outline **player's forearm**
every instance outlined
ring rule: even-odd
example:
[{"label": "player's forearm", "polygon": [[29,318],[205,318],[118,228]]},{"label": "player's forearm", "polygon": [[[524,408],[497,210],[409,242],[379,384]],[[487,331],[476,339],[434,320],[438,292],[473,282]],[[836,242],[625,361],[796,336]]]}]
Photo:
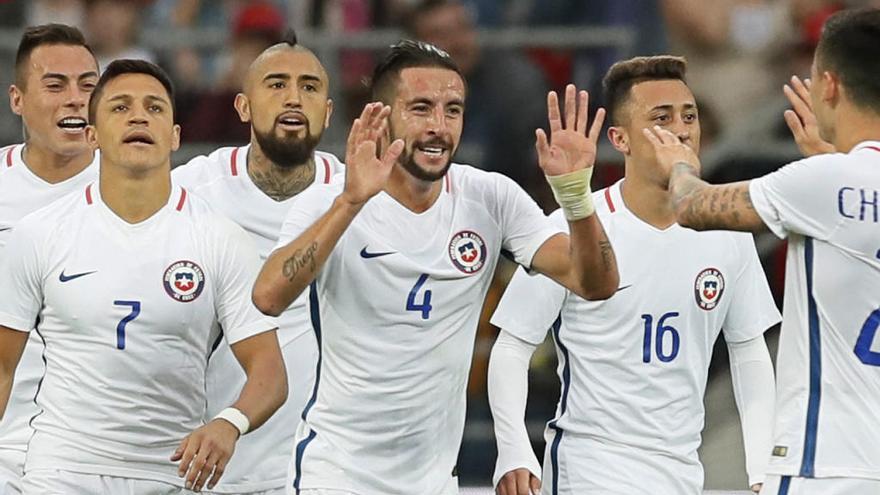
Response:
[{"label": "player's forearm", "polygon": [[763,336],[746,342],[728,344],[730,354],[731,370],[734,393],[742,427],[747,471],[750,485],[763,482],[772,444],[772,421],[775,411],[775,385],[772,364]]},{"label": "player's forearm", "polygon": [[[233,345],[233,349],[245,370],[247,378],[238,399],[232,406],[240,410],[250,420],[250,430],[256,429],[272,416],[277,409],[286,401],[288,393],[287,375],[275,331],[263,333],[241,342]],[[240,344],[252,339],[244,345],[250,345],[252,349],[247,357],[241,357]]]},{"label": "player's forearm", "polygon": [[525,342],[502,330],[493,348],[490,359],[488,374],[488,397],[493,418],[498,454],[493,481],[496,485],[502,476],[513,469],[526,468],[536,477],[540,477],[540,467],[531,446],[524,420],[528,390],[528,370],[530,358],[537,346]]},{"label": "player's forearm", "polygon": [[606,299],[612,296],[618,288],[619,276],[615,254],[612,246],[597,215],[594,214],[580,220],[569,222],[570,230],[570,289],[582,298],[589,300],[597,300]]},{"label": "player's forearm", "polygon": [[669,184],[670,197],[677,222],[681,226],[700,231],[707,230],[732,230],[756,232],[766,229],[762,220],[757,213],[751,201],[748,181],[719,185],[711,185],[699,178],[697,169],[686,163],[677,163],[672,169]]},{"label": "player's forearm", "polygon": [[281,314],[305,289],[315,278],[344,232],[363,206],[350,204],[340,197],[335,199],[330,209],[299,237],[284,247],[272,253],[262,268],[254,286],[253,299],[256,306],[265,314],[275,316]]}]

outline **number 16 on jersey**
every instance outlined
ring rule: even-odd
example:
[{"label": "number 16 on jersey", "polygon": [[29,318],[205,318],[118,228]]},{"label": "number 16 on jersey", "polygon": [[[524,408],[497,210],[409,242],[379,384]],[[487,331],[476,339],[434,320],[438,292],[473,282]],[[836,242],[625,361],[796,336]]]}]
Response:
[{"label": "number 16 on jersey", "polygon": [[[678,330],[665,322],[670,319],[680,316],[678,312],[667,312],[658,319],[655,328],[653,324],[655,318],[649,314],[640,315],[644,322],[643,354],[642,358],[644,363],[650,363],[652,359],[652,340],[654,343],[653,350],[660,361],[665,363],[673,361],[679,352],[680,344],[680,336]],[[671,348],[668,353],[664,352],[664,343],[667,334],[671,340]]]}]

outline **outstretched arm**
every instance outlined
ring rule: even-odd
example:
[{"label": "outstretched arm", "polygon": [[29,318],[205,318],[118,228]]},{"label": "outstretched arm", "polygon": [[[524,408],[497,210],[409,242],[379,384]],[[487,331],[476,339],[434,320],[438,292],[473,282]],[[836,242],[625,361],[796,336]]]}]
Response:
[{"label": "outstretched arm", "polygon": [[589,95],[586,91],[577,92],[575,85],[567,85],[565,97],[564,122],[560,114],[558,98],[555,92],[548,93],[548,116],[550,124],[550,138],[540,129],[536,131],[539,163],[569,223],[570,236],[558,235],[551,238],[539,248],[532,262],[533,269],[546,275],[585,299],[604,299],[613,295],[619,282],[616,260],[613,249],[595,212],[590,191],[590,180],[596,156],[597,144],[605,114],[604,108],[598,110],[588,134],[587,119]]},{"label": "outstretched arm", "polygon": [[392,168],[403,148],[403,143],[400,139],[392,143],[382,156],[378,158],[378,141],[384,132],[390,108],[380,103],[370,103],[364,109],[360,118],[355,120],[348,139],[346,154],[346,176],[344,190],[334,201],[329,210],[296,239],[271,254],[264,265],[254,286],[253,301],[264,314],[275,316],[281,314],[302,292],[314,279],[345,231],[368,200],[384,189]]},{"label": "outstretched arm", "polygon": [[678,224],[696,230],[731,230],[757,232],[767,230],[763,221],[756,211],[750,198],[748,181],[719,185],[712,185],[699,178],[700,163],[694,151],[688,146],[684,144],[672,133],[657,126],[642,131],[653,145],[659,165],[669,171],[669,191]]}]

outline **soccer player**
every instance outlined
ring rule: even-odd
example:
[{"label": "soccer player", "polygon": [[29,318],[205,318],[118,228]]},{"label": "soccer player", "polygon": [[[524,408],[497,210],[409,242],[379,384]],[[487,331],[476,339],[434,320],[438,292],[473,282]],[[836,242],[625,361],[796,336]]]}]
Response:
[{"label": "soccer player", "polygon": [[331,489],[362,495],[420,494],[429,495],[457,493],[456,460],[465,418],[465,391],[479,311],[502,250],[522,265],[550,276],[591,300],[609,297],[618,286],[616,262],[589,196],[589,179],[604,111],[599,111],[587,135],[587,94],[568,86],[563,117],[554,92],[548,96],[551,135],[549,141],[543,130],[536,131],[541,164],[571,221],[571,238],[550,225],[535,203],[509,178],[451,162],[461,134],[466,94],[464,81],[449,55],[431,45],[404,40],[394,46],[372,74],[372,97],[384,103],[370,103],[354,123],[347,144],[345,178],[340,174],[328,185],[311,187],[296,199],[282,229],[279,245],[263,267],[254,289],[254,300],[265,313],[281,313],[309,284],[313,322],[321,350],[317,382],[298,432],[290,488],[304,494]]},{"label": "soccer player", "polygon": [[710,185],[699,179],[700,162],[692,150],[661,129],[645,129],[661,165],[671,171],[670,184],[672,200],[679,222],[698,230],[723,229],[750,231],[768,230],[788,240],[785,301],[777,367],[777,399],[772,453],[762,493],[790,495],[880,494],[880,431],[875,423],[880,404],[880,353],[875,339],[880,322],[876,290],[880,282],[880,268],[877,224],[880,217],[880,89],[873,66],[880,37],[880,9],[843,11],[827,19],[811,67],[810,101],[820,136],[838,152],[821,154],[791,163],[764,177],[726,185]]},{"label": "soccer player", "polygon": [[[97,177],[96,155],[86,141],[84,131],[87,121],[87,103],[99,76],[97,63],[83,36],[76,28],[58,24],[28,27],[23,34],[16,54],[14,83],[10,88],[10,105],[14,113],[22,117],[25,142],[0,149],[0,259],[3,248],[16,225],[22,217],[74,190],[78,190]],[[0,421],[0,494],[19,494],[27,444],[32,432],[28,423],[39,411],[33,400],[43,371],[42,342],[34,333],[30,338],[15,374],[15,383],[5,413]]]},{"label": "soccer player", "polygon": [[[32,326],[44,342],[46,369],[35,401],[42,411],[34,420],[22,483],[23,493],[182,493],[184,486],[199,490],[207,480],[211,486],[219,479],[239,436],[263,423],[286,398],[285,374],[273,324],[260,315],[248,296],[260,259],[244,230],[211,211],[206,203],[170,183],[170,152],[179,146],[179,127],[173,124],[173,92],[167,76],[158,67],[145,61],[121,60],[110,64],[96,85],[89,107],[88,143],[102,150],[98,180],[25,217],[15,228],[0,262],[0,379],[0,411],[4,410],[14,369]],[[218,322],[249,378],[235,403],[205,424],[205,370]]]},{"label": "soccer player", "polygon": [[[774,403],[773,368],[762,333],[780,320],[750,234],[723,232],[700,233],[677,224],[668,200],[665,171],[658,166],[642,128],[655,124],[672,133],[697,153],[701,135],[697,104],[685,81],[686,62],[679,57],[655,56],[620,61],[609,70],[603,82],[612,123],[607,135],[614,148],[624,155],[625,179],[594,195],[598,213],[616,250],[622,286],[608,302],[587,301],[550,280],[517,270],[491,321],[502,330],[493,348],[489,371],[489,398],[495,422],[498,456],[494,480],[498,495],[516,495],[539,491],[541,472],[524,424],[529,359],[550,328],[557,350],[562,390],[556,416],[545,428],[543,491],[546,495],[595,493],[701,495],[704,475],[697,453],[704,423],[703,397],[714,343],[722,330],[728,345],[735,396],[741,414],[750,486],[757,491],[769,456],[771,432],[766,418],[772,416]],[[550,216],[562,227],[564,220],[558,211]]]},{"label": "soccer player", "polygon": [[[292,32],[286,40],[265,50],[249,68],[242,93],[237,96],[235,104],[242,120],[251,124],[251,140],[248,146],[221,148],[207,156],[198,157],[171,172],[173,181],[207,200],[214,208],[244,228],[254,239],[264,260],[277,242],[282,223],[294,197],[314,183],[328,183],[332,175],[342,170],[342,165],[333,155],[315,150],[332,112],[332,102],[328,97],[329,81],[324,67],[310,50],[298,44]],[[290,389],[287,402],[257,431],[239,440],[222,482],[211,491],[218,493],[284,492],[296,426],[313,387],[318,351],[310,320],[307,296],[301,296],[276,321]],[[227,346],[221,346],[212,354],[208,369],[208,415],[227,406],[246,377]]]}]

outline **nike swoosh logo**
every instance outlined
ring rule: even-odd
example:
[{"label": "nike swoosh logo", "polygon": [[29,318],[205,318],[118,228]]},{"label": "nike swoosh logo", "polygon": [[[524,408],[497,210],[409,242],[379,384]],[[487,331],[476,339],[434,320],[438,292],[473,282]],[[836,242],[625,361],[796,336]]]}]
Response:
[{"label": "nike swoosh logo", "polygon": [[632,284],[624,286],[618,288],[616,291],[617,292],[619,292],[628,288],[632,286]]},{"label": "nike swoosh logo", "polygon": [[64,283],[81,277],[95,273],[97,271],[92,271],[79,273],[70,275],[65,275],[63,271],[59,276],[60,282]]},{"label": "nike swoosh logo", "polygon": [[380,257],[388,255],[395,254],[395,252],[371,252],[373,253],[367,251],[366,245],[360,252],[360,256],[365,259]]},{"label": "nike swoosh logo", "polygon": [[4,228],[0,228],[0,232],[7,231],[12,229],[11,227],[8,227]]}]

